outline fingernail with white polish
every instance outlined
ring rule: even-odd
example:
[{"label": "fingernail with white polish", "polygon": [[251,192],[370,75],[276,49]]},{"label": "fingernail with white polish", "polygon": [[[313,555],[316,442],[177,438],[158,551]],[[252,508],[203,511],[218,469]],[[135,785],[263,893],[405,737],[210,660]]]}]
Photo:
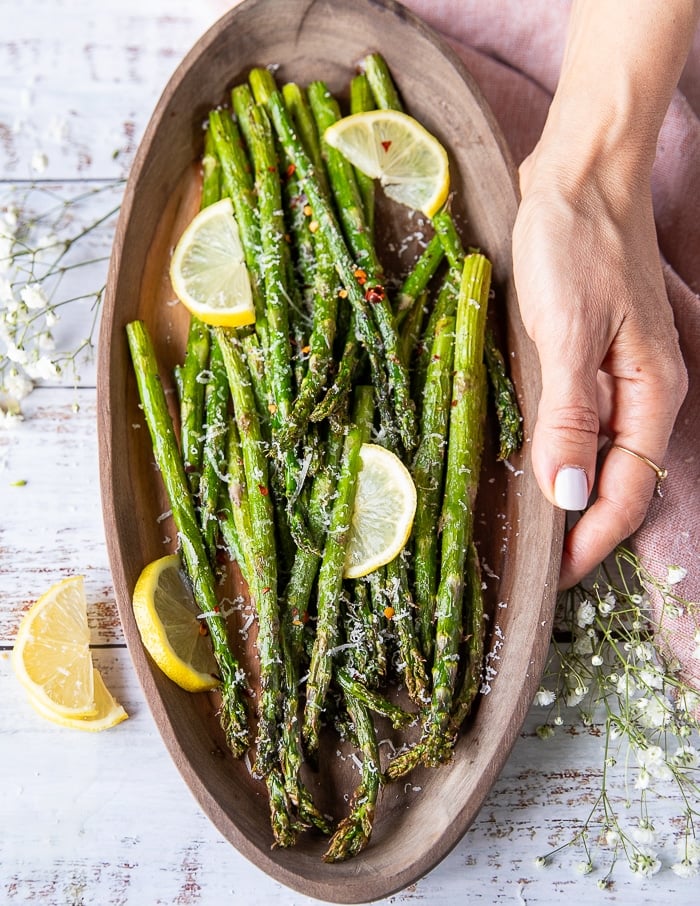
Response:
[{"label": "fingernail with white polish", "polygon": [[565,510],[583,510],[586,506],[588,498],[588,489],[586,472],[581,468],[570,466],[560,468],[556,476],[554,486],[554,496],[556,505]]}]

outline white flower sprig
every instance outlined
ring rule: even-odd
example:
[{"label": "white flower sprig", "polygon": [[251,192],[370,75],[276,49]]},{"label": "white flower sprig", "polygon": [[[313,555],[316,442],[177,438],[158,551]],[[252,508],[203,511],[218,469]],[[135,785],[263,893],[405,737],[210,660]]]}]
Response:
[{"label": "white flower sprig", "polygon": [[[20,403],[38,383],[57,380],[68,372],[74,383],[79,382],[78,365],[92,350],[104,287],[108,247],[121,194],[123,180],[96,184],[61,187],[47,182],[35,181],[11,186],[0,200],[0,416],[7,420],[19,415]],[[81,327],[79,338],[69,337],[57,343],[58,323],[67,306],[82,306],[78,317],[71,319]]]},{"label": "white flower sprig", "polygon": [[[547,719],[536,731],[543,740],[552,737],[565,722],[566,709],[575,709],[576,718],[602,738],[600,784],[596,801],[577,832],[566,844],[536,860],[539,865],[548,864],[556,853],[575,844],[584,848],[586,873],[593,871],[598,857],[607,868],[597,884],[603,888],[612,887],[614,866],[621,857],[636,876],[651,877],[661,869],[660,840],[652,815],[652,803],[659,797],[678,799],[679,814],[672,822],[678,856],[669,866],[679,877],[694,877],[700,873],[700,844],[696,839],[696,825],[700,815],[700,696],[684,679],[678,664],[668,658],[661,627],[680,614],[698,624],[698,604],[683,600],[674,588],[687,575],[684,569],[672,565],[663,580],[652,576],[633,553],[621,546],[588,584],[575,587],[559,599],[558,626],[552,641],[552,657],[534,702],[549,709]],[[615,792],[612,767],[624,765],[624,789]],[[654,622],[650,605],[652,597],[662,616]],[[694,637],[700,643],[700,630]]]}]

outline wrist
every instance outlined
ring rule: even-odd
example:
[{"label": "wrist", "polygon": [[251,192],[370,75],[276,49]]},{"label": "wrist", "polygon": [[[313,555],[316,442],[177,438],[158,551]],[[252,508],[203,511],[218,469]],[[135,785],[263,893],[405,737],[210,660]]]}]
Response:
[{"label": "wrist", "polygon": [[547,179],[561,178],[566,186],[591,185],[612,197],[648,190],[658,135],[692,37],[700,0],[641,0],[633,5],[624,0],[574,0],[560,79],[539,144],[520,172],[523,195]]},{"label": "wrist", "polygon": [[[597,105],[594,117],[553,105],[538,145],[520,167],[520,185],[523,198],[545,187],[570,197],[571,201],[583,203],[591,193],[606,200],[612,210],[623,216],[650,196],[652,167],[654,161],[657,135],[651,127],[643,128],[626,118],[619,106]],[[591,110],[578,104],[578,109]]]}]

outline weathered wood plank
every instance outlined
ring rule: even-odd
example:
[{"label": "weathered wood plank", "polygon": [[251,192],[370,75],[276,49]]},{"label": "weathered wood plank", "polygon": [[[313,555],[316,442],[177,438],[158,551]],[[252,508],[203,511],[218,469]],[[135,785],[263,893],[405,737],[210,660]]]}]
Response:
[{"label": "weathered wood plank", "polygon": [[106,178],[125,175],[156,100],[183,55],[222,9],[213,4],[175,0],[167,4],[146,4],[133,0],[100,6],[99,15],[90,0],[56,0],[46,3],[3,2],[3,29],[0,38],[0,170],[6,178],[27,178],[37,174],[32,164],[38,151],[48,158],[41,175],[52,178],[69,176]]},{"label": "weathered wood plank", "polygon": [[97,462],[96,407],[94,390],[36,389],[25,402],[25,419],[12,427],[0,430],[0,584],[2,588],[2,605],[0,609],[0,645],[10,645],[23,610],[54,582],[68,575],[84,574],[95,644],[123,642],[116,613],[102,525]]}]

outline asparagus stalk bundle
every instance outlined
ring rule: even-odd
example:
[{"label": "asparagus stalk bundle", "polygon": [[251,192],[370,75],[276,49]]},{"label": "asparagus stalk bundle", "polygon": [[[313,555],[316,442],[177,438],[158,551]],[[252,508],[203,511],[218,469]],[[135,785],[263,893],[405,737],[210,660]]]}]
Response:
[{"label": "asparagus stalk bundle", "polygon": [[[142,321],[127,327],[139,392],[157,463],[171,503],[186,570],[209,629],[221,677],[221,721],[231,752],[238,758],[254,745],[254,771],[267,785],[274,844],[288,847],[308,828],[331,836],[324,859],[335,862],[355,855],[368,845],[382,786],[419,765],[434,766],[449,760],[456,737],[478,694],[484,646],[484,611],[473,515],[481,462],[487,399],[487,365],[496,393],[496,410],[511,440],[502,442],[501,456],[513,450],[520,422],[502,358],[486,326],[491,264],[481,252],[465,253],[449,210],[435,216],[433,236],[408,272],[389,282],[376,243],[375,185],[323,141],[324,130],[344,113],[324,83],[277,85],[269,70],[257,69],[231,92],[231,106],[210,111],[202,161],[202,207],[229,195],[239,227],[255,305],[256,323],[242,328],[210,328],[193,318],[176,382],[180,396],[180,435],[168,414],[151,341]],[[399,557],[361,579],[345,578],[345,561],[363,445],[378,442],[396,454],[410,470],[417,494],[417,510],[410,538]],[[348,814],[335,826],[321,813],[303,779],[305,764],[323,770],[321,736],[335,725],[355,744],[362,768]],[[216,576],[223,554],[239,565],[257,621],[258,687],[254,705],[248,698],[247,665],[236,662],[217,603]],[[350,85],[351,111],[401,106],[383,58],[372,53]],[[378,741],[379,721],[399,732],[420,727],[417,743],[383,766]]]}]

